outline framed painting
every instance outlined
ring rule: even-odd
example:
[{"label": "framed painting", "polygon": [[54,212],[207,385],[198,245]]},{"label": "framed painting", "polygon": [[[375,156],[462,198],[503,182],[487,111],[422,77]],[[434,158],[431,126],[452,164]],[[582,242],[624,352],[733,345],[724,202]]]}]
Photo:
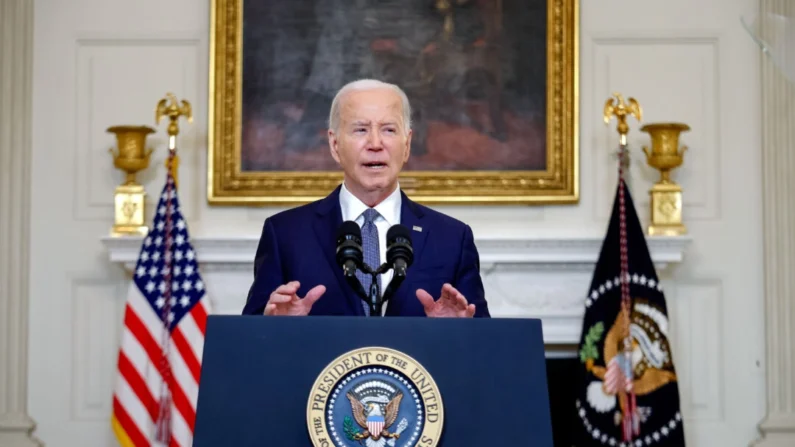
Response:
[{"label": "framed painting", "polygon": [[578,0],[214,0],[212,6],[208,187],[210,204],[265,205],[301,204],[324,197],[342,181],[342,173],[330,155],[326,133],[330,104],[337,90],[350,80],[374,78],[397,84],[407,92],[412,108],[412,153],[400,177],[401,188],[416,201],[431,204],[526,204],[577,203],[579,194],[577,127],[578,113]]}]

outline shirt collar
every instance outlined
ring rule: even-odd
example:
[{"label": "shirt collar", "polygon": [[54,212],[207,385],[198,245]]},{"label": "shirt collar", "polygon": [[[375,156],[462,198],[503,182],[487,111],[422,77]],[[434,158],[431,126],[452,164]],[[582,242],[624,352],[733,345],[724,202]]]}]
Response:
[{"label": "shirt collar", "polygon": [[[399,183],[396,188],[387,198],[377,205],[374,208],[387,223],[390,226],[400,223],[400,213],[402,201]],[[356,221],[368,207],[348,190],[343,182],[339,196],[342,217],[343,221]]]}]

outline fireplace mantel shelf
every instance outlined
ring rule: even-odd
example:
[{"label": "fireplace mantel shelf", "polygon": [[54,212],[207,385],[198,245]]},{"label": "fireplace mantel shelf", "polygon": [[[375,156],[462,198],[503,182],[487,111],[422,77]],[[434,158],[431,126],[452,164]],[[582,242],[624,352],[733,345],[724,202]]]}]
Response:
[{"label": "fireplace mantel shelf", "polygon": [[[562,270],[591,268],[597,260],[602,243],[602,237],[574,236],[546,236],[537,238],[490,238],[476,239],[482,265],[485,269],[496,264],[520,264]],[[200,236],[191,238],[199,263],[206,268],[219,269],[242,267],[253,262],[258,242],[258,236]],[[669,264],[683,262],[686,247],[691,241],[690,236],[648,236],[647,241],[652,258],[658,269],[664,268]],[[144,236],[106,236],[101,239],[106,248],[111,262],[124,264],[128,269],[134,267]]]}]

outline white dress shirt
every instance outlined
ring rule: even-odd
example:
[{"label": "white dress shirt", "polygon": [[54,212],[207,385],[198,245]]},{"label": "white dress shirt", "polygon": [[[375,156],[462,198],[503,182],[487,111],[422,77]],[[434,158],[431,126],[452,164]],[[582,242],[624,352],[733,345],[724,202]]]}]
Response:
[{"label": "white dress shirt", "polygon": [[[392,226],[400,223],[401,211],[401,203],[402,201],[399,184],[398,187],[383,201],[373,208],[379,213],[374,222],[378,231],[379,241],[380,264],[386,263],[386,237],[388,229]],[[369,207],[351,193],[343,182],[339,196],[342,217],[343,221],[355,221],[361,228],[364,224],[364,213]],[[393,275],[392,269],[380,275],[381,281],[381,292],[382,296],[390,281]],[[388,301],[383,308],[384,313],[388,305]],[[369,266],[374,269],[379,266]]]}]

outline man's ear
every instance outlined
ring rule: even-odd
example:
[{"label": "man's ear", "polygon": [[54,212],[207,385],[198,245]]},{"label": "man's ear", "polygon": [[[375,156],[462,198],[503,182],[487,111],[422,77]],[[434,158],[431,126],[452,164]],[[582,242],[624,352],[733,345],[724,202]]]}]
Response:
[{"label": "man's ear", "polygon": [[408,161],[410,157],[411,147],[411,141],[413,133],[413,130],[409,129],[406,141],[406,147],[404,151],[404,155],[403,160],[404,163]]},{"label": "man's ear", "polygon": [[327,133],[328,137],[329,147],[331,155],[335,161],[339,164],[340,162],[338,143],[337,137],[333,130],[329,129]]}]

